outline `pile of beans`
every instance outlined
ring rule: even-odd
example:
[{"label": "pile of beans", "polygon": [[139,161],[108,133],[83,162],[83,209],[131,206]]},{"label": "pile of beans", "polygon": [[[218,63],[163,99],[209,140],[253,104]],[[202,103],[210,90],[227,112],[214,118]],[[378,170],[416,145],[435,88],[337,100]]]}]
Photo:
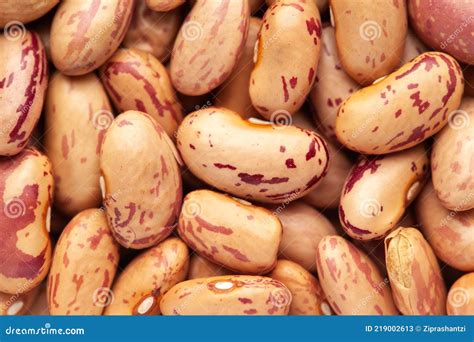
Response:
[{"label": "pile of beans", "polygon": [[459,1],[401,0],[169,0],[14,0],[0,2],[0,256],[0,314],[103,315],[397,315],[474,314],[474,0]]}]

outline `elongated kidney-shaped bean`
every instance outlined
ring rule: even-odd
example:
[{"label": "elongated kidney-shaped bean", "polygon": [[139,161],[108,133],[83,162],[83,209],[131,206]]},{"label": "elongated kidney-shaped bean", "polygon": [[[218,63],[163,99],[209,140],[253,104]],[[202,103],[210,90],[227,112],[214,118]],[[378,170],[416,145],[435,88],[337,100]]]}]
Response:
[{"label": "elongated kidney-shaped bean", "polygon": [[101,69],[101,75],[103,75],[103,82],[110,97],[117,108],[122,111],[131,110],[136,110],[144,112],[153,117],[165,130],[169,136],[173,136],[179,124],[182,120],[182,111],[181,106],[178,102],[174,91],[165,68],[158,60],[149,53],[134,49],[120,49],[107,61]]},{"label": "elongated kidney-shaped bean", "polygon": [[339,218],[344,229],[351,237],[362,240],[368,240],[384,236],[387,232],[395,226],[402,217],[407,207],[416,197],[421,190],[426,178],[429,168],[429,161],[423,146],[420,145],[409,150],[374,158],[363,158],[353,167],[346,180],[341,197],[339,209]]},{"label": "elongated kidney-shaped bean", "polygon": [[167,237],[175,226],[182,199],[182,185],[180,172],[176,159],[176,151],[172,142],[161,127],[147,114],[135,111],[127,111],[116,118],[107,131],[101,148],[100,161],[100,168],[103,178],[102,186],[105,204],[109,225],[118,241],[124,246],[138,249],[153,246]]},{"label": "elongated kidney-shaped bean", "polygon": [[438,257],[447,264],[458,270],[467,271],[474,271],[474,209],[460,212],[450,211],[444,207],[438,198],[431,182],[425,186],[416,203],[417,218],[419,219],[423,233]]},{"label": "elongated kidney-shaped bean", "polygon": [[114,278],[119,260],[119,248],[108,226],[104,211],[100,209],[88,209],[81,212],[73,218],[63,231],[56,245],[48,281],[48,304],[51,315],[101,315],[103,310],[113,299],[113,295],[110,289]]},{"label": "elongated kidney-shaped bean", "polygon": [[446,304],[446,290],[439,266],[436,257],[428,243],[417,229],[413,228],[401,228],[394,231],[385,238],[385,252],[387,269],[391,284],[395,303],[400,312],[407,315],[441,315],[446,313],[445,302]]},{"label": "elongated kidney-shaped bean", "polygon": [[189,280],[178,284],[169,290],[163,297],[160,304],[162,315],[286,315],[289,311],[292,297],[290,292],[281,282],[265,277],[259,276],[236,275],[232,276],[222,276]]},{"label": "elongated kidney-shaped bean", "polygon": [[5,34],[0,36],[0,78],[0,106],[2,110],[0,117],[0,156],[8,156],[17,154],[25,147],[40,116],[48,80],[48,72],[46,56],[44,47],[38,35],[25,31],[23,35],[13,38]]},{"label": "elongated kidney-shaped bean", "polygon": [[331,310],[327,302],[317,279],[310,273],[301,266],[291,261],[285,260],[279,260],[275,268],[268,276],[283,283],[290,291],[292,295],[292,300],[289,313],[291,315],[331,315]]},{"label": "elongated kidney-shaped bean", "polygon": [[46,276],[49,270],[51,261],[51,243],[49,235],[51,204],[53,193],[53,177],[50,163],[44,155],[34,149],[27,148],[12,158],[0,158],[0,220],[1,224],[0,233],[0,260],[4,261],[0,265],[0,292],[13,294],[27,292],[39,285]]},{"label": "elongated kidney-shaped bean", "polygon": [[211,1],[199,1],[195,4],[182,25],[174,44],[171,60],[170,73],[173,84],[179,92],[189,95],[202,95],[217,87],[227,78],[237,62],[244,46],[247,34],[250,12],[247,0],[215,0]]},{"label": "elongated kidney-shaped bean", "polygon": [[195,254],[190,257],[189,268],[188,272],[187,279],[193,279],[224,275],[232,274],[233,272],[224,268],[222,266],[209,261],[205,258],[202,257],[197,254]]},{"label": "elongated kidney-shaped bean", "polygon": [[123,39],[128,28],[133,10],[134,0],[85,0],[81,1],[71,0],[64,0],[58,8],[52,23],[50,40],[52,59],[57,69],[68,75],[80,75],[85,74],[99,67],[115,52]]},{"label": "elongated kidney-shaped bean", "polygon": [[407,27],[406,2],[397,0],[369,1],[333,0],[330,5],[335,27],[337,47],[340,59],[345,71],[355,80],[359,83],[365,85],[371,84],[375,80],[386,75],[398,67],[404,49]]},{"label": "elongated kidney-shaped bean", "polygon": [[213,107],[197,111],[187,116],[179,128],[177,138],[178,148],[186,164],[193,174],[209,184],[219,189],[239,197],[265,202],[279,203],[288,199],[293,200],[303,196],[313,189],[325,174],[329,160],[326,144],[322,138],[313,132],[291,126],[278,126],[267,124],[257,124],[244,120],[237,114],[223,108]]},{"label": "elongated kidney-shaped bean", "polygon": [[459,106],[464,87],[460,68],[457,62],[450,56],[439,52],[428,52],[421,55],[380,81],[358,91],[347,99],[340,108],[336,121],[336,133],[339,140],[349,148],[367,154],[384,154],[398,151],[409,148],[421,142],[441,130],[448,121],[449,114]]},{"label": "elongated kidney-shaped bean", "polygon": [[343,315],[393,315],[397,313],[391,294],[387,279],[383,279],[376,266],[368,256],[342,237],[338,236],[325,236],[318,245],[317,267],[320,283],[334,312]]},{"label": "elongated kidney-shaped bean", "polygon": [[105,315],[151,315],[159,313],[159,304],[162,297],[171,287],[185,279],[188,269],[189,257],[188,250],[185,244],[177,238],[169,238],[158,245],[144,252],[132,260],[123,271],[118,278],[113,288],[114,300],[106,309]]},{"label": "elongated kidney-shaped bean", "polygon": [[222,265],[226,268],[247,274],[261,274],[269,271],[275,266],[282,230],[279,220],[268,210],[213,191],[205,190],[198,190],[190,193],[185,197],[179,220],[178,231],[182,239],[199,254],[214,262]]},{"label": "elongated kidney-shaped bean", "polygon": [[265,13],[256,46],[255,57],[255,64],[251,76],[249,92],[254,106],[267,120],[273,118],[283,111],[293,113],[300,108],[313,85],[320,52],[321,23],[318,9],[313,1],[303,1],[297,2],[290,0],[280,0],[271,5]]},{"label": "elongated kidney-shaped bean", "polygon": [[473,179],[474,167],[474,98],[465,98],[462,102],[461,107],[450,115],[449,124],[436,136],[431,156],[432,160],[432,169],[433,185],[440,200],[446,208],[457,211],[461,211],[474,208],[474,177]]},{"label": "elongated kidney-shaped bean", "polygon": [[92,74],[76,77],[69,77],[56,72],[52,80],[47,95],[45,111],[45,132],[44,142],[46,152],[53,165],[55,180],[55,207],[65,214],[72,216],[87,208],[98,207],[101,203],[101,198],[99,184],[99,159],[100,145],[106,130],[113,120],[110,104],[104,89],[96,76]]},{"label": "elongated kidney-shaped bean", "polygon": [[316,272],[316,255],[319,242],[325,235],[336,235],[337,231],[330,221],[322,214],[311,206],[299,200],[288,204],[290,205],[273,208],[273,212],[277,215],[281,222],[283,230],[282,238],[279,248],[279,257],[290,260],[302,266],[307,270],[311,272]]}]

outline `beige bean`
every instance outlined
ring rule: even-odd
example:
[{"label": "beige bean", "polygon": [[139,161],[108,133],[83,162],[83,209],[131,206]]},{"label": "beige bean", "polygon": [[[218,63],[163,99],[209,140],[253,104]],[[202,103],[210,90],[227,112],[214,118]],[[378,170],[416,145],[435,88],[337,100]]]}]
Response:
[{"label": "beige bean", "polygon": [[126,247],[138,249],[152,246],[165,239],[171,232],[175,226],[182,199],[182,183],[179,167],[176,160],[177,154],[173,143],[161,127],[147,114],[135,111],[127,111],[116,118],[107,131],[101,149],[100,157],[101,183],[109,225],[119,243]]},{"label": "beige bean", "polygon": [[5,316],[24,315],[29,313],[32,306],[38,295],[39,291],[38,287],[30,291],[25,293],[19,294],[13,294],[0,293],[0,316]]},{"label": "beige bean", "polygon": [[189,269],[187,279],[194,279],[210,277],[224,275],[228,275],[234,273],[230,271],[219,265],[209,261],[205,258],[202,257],[197,254],[193,254],[190,258]]},{"label": "beige bean", "polygon": [[101,315],[104,307],[114,299],[110,289],[113,281],[119,260],[119,248],[108,226],[105,214],[102,209],[88,209],[81,212],[73,218],[63,231],[56,245],[48,281],[48,303],[50,315]]},{"label": "beige bean", "polygon": [[304,102],[314,83],[320,52],[321,23],[318,9],[313,1],[300,2],[296,3],[291,0],[280,0],[271,5],[265,13],[255,49],[255,64],[252,71],[249,91],[253,105],[262,116],[273,121],[282,112],[289,115],[297,111]]},{"label": "beige bean", "polygon": [[336,134],[335,130],[336,126],[336,118],[339,107],[350,95],[360,88],[359,84],[354,81],[342,68],[340,62],[337,52],[334,28],[327,26],[322,29],[322,35],[321,39],[322,47],[321,54],[314,85],[309,95],[312,104],[315,110],[315,118],[319,124],[318,126],[323,134],[327,137],[337,142]]},{"label": "beige bean", "polygon": [[403,217],[405,210],[416,197],[421,190],[426,180],[429,168],[429,161],[424,146],[420,145],[409,150],[388,155],[371,158],[361,157],[358,163],[353,168],[347,177],[341,197],[339,209],[339,217],[343,228],[353,239],[368,240],[382,237],[388,233],[399,221]]},{"label": "beige bean", "polygon": [[185,3],[185,0],[145,0],[146,5],[152,10],[154,11],[163,12],[170,11]]},{"label": "beige bean", "polygon": [[385,238],[385,250],[387,269],[392,288],[395,304],[402,314],[409,315],[441,315],[446,314],[446,289],[436,257],[428,243],[417,229],[400,227]]},{"label": "beige bean", "polygon": [[214,101],[216,105],[224,107],[242,115],[244,118],[255,117],[259,117],[258,113],[253,106],[250,98],[249,89],[250,76],[253,66],[253,57],[254,49],[257,38],[262,22],[260,18],[254,17],[250,17],[248,35],[240,58],[229,77],[224,82],[219,89],[216,97]]},{"label": "beige bean", "polygon": [[130,24],[122,44],[127,48],[135,48],[150,53],[163,63],[169,59],[174,41],[178,32],[183,19],[184,9],[181,7],[165,12],[156,12],[150,9],[143,0],[136,2],[134,12]]},{"label": "beige bean", "polygon": [[351,0],[333,0],[330,4],[332,22],[335,27],[336,40],[339,57],[344,70],[355,80],[362,85],[368,85],[379,78],[388,74],[398,67],[403,53],[407,28],[406,1],[373,1],[365,0],[355,2]]},{"label": "beige bean", "polygon": [[38,286],[48,273],[51,262],[51,243],[49,235],[51,206],[53,193],[53,179],[51,165],[46,156],[34,149],[26,148],[15,156],[0,158],[0,197],[1,201],[0,220],[2,224],[2,237],[0,241],[0,260],[9,261],[0,263],[0,292],[12,294],[19,294],[27,292]]},{"label": "beige bean", "polygon": [[[317,6],[320,12],[322,12],[327,9],[328,5],[328,0],[312,0]],[[265,0],[266,4],[269,6],[270,6],[275,2],[278,0]]]},{"label": "beige bean", "polygon": [[310,273],[301,266],[291,261],[285,260],[279,260],[275,268],[268,276],[283,283],[288,288],[292,295],[292,300],[289,313],[291,315],[331,315],[331,310],[327,302],[317,279]]},{"label": "beige bean", "polygon": [[101,69],[102,80],[107,91],[114,104],[120,111],[135,110],[147,113],[161,125],[169,136],[173,137],[177,128],[183,117],[182,110],[170,81],[165,67],[154,57],[151,54],[134,49],[120,49],[105,63]]},{"label": "beige bean", "polygon": [[432,161],[431,167],[433,183],[435,189],[438,197],[443,205],[448,209],[458,211],[468,210],[474,208],[474,180],[473,176],[474,170],[474,98],[465,98],[462,102],[461,107],[450,114],[449,121],[442,131],[436,135],[431,155]]},{"label": "beige bean", "polygon": [[55,206],[65,215],[73,216],[85,209],[101,206],[101,199],[99,181],[99,158],[100,146],[106,130],[113,120],[110,104],[104,89],[98,78],[93,74],[74,77],[65,76],[57,72],[52,78],[51,83],[48,89],[45,107],[45,124],[44,143],[46,152],[52,163],[55,179]]},{"label": "beige bean", "polygon": [[336,235],[337,231],[331,222],[321,213],[309,205],[299,200],[284,207],[281,206],[274,209],[273,213],[276,213],[281,222],[283,229],[282,239],[279,248],[279,257],[290,260],[302,266],[307,270],[311,272],[316,272],[316,257],[318,245],[323,237],[329,235]]},{"label": "beige bean", "polygon": [[447,300],[447,315],[474,315],[474,273],[471,272],[464,275],[457,280],[451,287],[448,293]]},{"label": "beige bean", "polygon": [[458,108],[464,88],[461,71],[457,62],[451,56],[438,52],[427,52],[419,56],[382,80],[358,91],[348,98],[339,109],[336,121],[336,133],[340,142],[350,149],[367,154],[385,154],[407,149],[425,140],[442,129],[448,121],[448,114]]},{"label": "beige bean", "polygon": [[118,48],[124,37],[129,25],[133,10],[134,0],[107,0],[108,7],[105,1],[85,0],[81,1],[71,0],[63,0],[57,10],[52,23],[50,40],[52,60],[57,69],[67,75],[80,75],[88,73],[102,65]]},{"label": "beige bean", "polygon": [[247,202],[222,194],[207,190],[199,190],[189,193],[184,199],[178,225],[178,233],[187,244],[200,255],[231,270],[247,274],[260,274],[270,271],[276,264],[278,248],[281,239],[282,229],[279,220],[267,209],[255,206]]},{"label": "beige bean", "polygon": [[263,276],[232,275],[234,276],[222,276],[190,280],[178,284],[169,290],[163,297],[160,304],[162,315],[285,315],[289,312],[291,301],[291,292],[280,282]]},{"label": "beige bean", "polygon": [[23,30],[19,36],[0,35],[0,104],[2,111],[0,118],[0,156],[11,156],[20,152],[27,144],[41,113],[46,89],[48,82],[48,71],[45,50],[39,36],[35,33]]},{"label": "beige bean", "polygon": [[250,13],[247,0],[215,0],[213,1],[199,1],[195,4],[183,23],[175,41],[171,59],[170,74],[174,86],[179,92],[189,95],[202,95],[217,87],[225,81],[238,61],[245,44]]},{"label": "beige bean", "polygon": [[420,221],[423,233],[438,257],[443,261],[454,268],[463,271],[474,272],[474,209],[461,212],[450,211],[443,206],[435,192],[432,183],[430,182],[424,188],[416,203],[416,208],[417,216]]},{"label": "beige bean", "polygon": [[41,17],[53,8],[60,0],[16,0],[14,1],[2,1],[0,4],[0,28],[5,27],[5,32],[14,32],[11,30],[21,30],[21,27],[17,26],[17,28],[12,27],[17,23],[25,24]]},{"label": "beige bean", "polygon": [[120,275],[115,283],[113,288],[114,300],[105,310],[105,315],[151,315],[160,313],[159,304],[162,297],[172,286],[184,280],[188,271],[189,256],[187,247],[182,241],[177,238],[172,237],[162,242],[156,246],[145,251],[130,262]]},{"label": "beige bean", "polygon": [[315,133],[292,126],[283,126],[255,123],[244,120],[237,114],[224,108],[213,107],[197,111],[187,116],[179,127],[177,137],[178,148],[186,164],[193,174],[210,185],[236,196],[257,201],[278,203],[299,198],[309,193],[324,176],[328,165],[328,153],[325,141]]},{"label": "beige bean", "polygon": [[388,279],[383,278],[373,261],[363,252],[342,237],[338,236],[326,236],[319,242],[317,258],[317,267],[320,283],[329,303],[336,314],[343,315],[395,315],[397,311],[393,302]]}]

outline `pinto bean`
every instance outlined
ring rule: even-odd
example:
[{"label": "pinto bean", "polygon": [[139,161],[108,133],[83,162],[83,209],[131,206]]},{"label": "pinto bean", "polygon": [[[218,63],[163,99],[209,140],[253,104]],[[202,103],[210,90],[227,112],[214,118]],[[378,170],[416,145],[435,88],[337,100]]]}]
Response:
[{"label": "pinto bean", "polygon": [[348,175],[341,197],[339,208],[339,217],[343,228],[351,237],[362,240],[368,240],[383,237],[399,222],[408,206],[416,197],[421,190],[428,174],[429,161],[423,146],[420,145],[409,150],[373,158],[361,158]]},{"label": "pinto bean", "polygon": [[182,199],[182,184],[180,172],[176,159],[177,155],[174,145],[161,126],[154,121],[149,115],[135,111],[127,111],[116,118],[107,131],[102,144],[100,156],[101,183],[109,225],[119,243],[126,247],[137,249],[153,246],[166,238],[171,232],[175,226]]},{"label": "pinto bean", "polygon": [[447,298],[447,311],[448,315],[474,315],[474,273],[471,272],[466,274],[461,277],[454,283],[449,291]]},{"label": "pinto bean", "polygon": [[439,266],[435,255],[430,246],[421,233],[416,228],[405,228],[401,227],[388,235],[385,239],[385,248],[386,262],[388,274],[392,286],[393,296],[396,305],[402,314],[409,315],[442,315],[446,313],[445,302],[446,304],[446,290]]},{"label": "pinto bean", "polygon": [[328,154],[326,144],[322,138],[315,133],[292,126],[282,126],[254,123],[242,119],[238,114],[223,108],[212,107],[197,111],[187,116],[179,127],[177,137],[178,148],[186,164],[193,174],[210,185],[239,197],[263,202],[278,203],[299,198],[309,193],[320,180],[325,176],[328,165]]},{"label": "pinto bean", "polygon": [[271,212],[264,208],[254,206],[247,202],[232,198],[232,197],[208,190],[199,190],[189,193],[184,199],[178,225],[178,233],[184,241],[200,255],[231,270],[247,274],[260,274],[270,271],[276,264],[278,248],[281,238],[282,230],[280,222]]},{"label": "pinto bean", "polygon": [[41,113],[46,89],[48,82],[48,72],[46,56],[44,47],[38,35],[24,30],[19,36],[10,36],[6,34],[0,36],[0,78],[0,104],[2,111],[0,118],[0,156],[11,156],[17,154],[26,146]]},{"label": "pinto bean", "polygon": [[321,23],[318,9],[313,1],[297,2],[290,0],[280,0],[271,5],[265,14],[259,34],[254,58],[255,62],[251,76],[249,92],[253,105],[261,115],[267,119],[272,119],[282,112],[291,114],[297,111],[304,102],[314,83],[320,52]]},{"label": "pinto bean", "polygon": [[222,276],[190,280],[177,284],[164,295],[160,304],[162,315],[286,315],[289,311],[292,297],[290,291],[279,281],[260,276],[236,275],[232,276]]},{"label": "pinto bean", "polygon": [[50,163],[46,156],[34,149],[26,148],[13,158],[7,157],[0,158],[0,194],[1,201],[0,220],[2,224],[2,237],[0,241],[0,260],[9,261],[0,263],[0,292],[11,294],[19,294],[27,292],[38,286],[48,273],[51,262],[51,243],[49,235],[51,206],[53,191],[53,177]]},{"label": "pinto bean", "polygon": [[145,0],[146,4],[151,10],[160,12],[164,12],[172,10],[185,3],[185,0]]},{"label": "pinto bean", "polygon": [[130,22],[133,10],[134,0],[85,0],[81,1],[71,0],[63,0],[57,10],[52,24],[50,40],[52,60],[57,69],[67,75],[82,75],[88,73],[102,65],[117,49],[124,38]]},{"label": "pinto bean", "polygon": [[193,254],[190,259],[189,268],[187,279],[195,279],[216,276],[232,274],[232,272],[219,265],[209,261],[205,258],[202,257],[197,254]]},{"label": "pinto bean", "polygon": [[388,279],[382,277],[374,262],[362,251],[340,236],[326,236],[319,242],[317,257],[317,267],[320,283],[329,303],[336,314],[343,315],[393,315],[397,313],[392,297]]},{"label": "pinto bean", "polygon": [[162,296],[174,285],[184,280],[188,271],[189,256],[187,247],[182,241],[177,238],[169,238],[156,246],[145,251],[130,262],[120,275],[115,283],[113,288],[114,300],[105,310],[105,315],[150,315],[159,313],[159,304]]},{"label": "pinto bean", "polygon": [[173,84],[179,92],[189,95],[201,95],[207,93],[221,84],[225,81],[238,61],[245,44],[248,28],[250,13],[247,0],[215,0],[213,1],[199,1],[195,4],[182,25],[174,44],[171,60],[170,73]]},{"label": "pinto bean", "polygon": [[81,212],[73,218],[63,231],[56,245],[48,281],[48,303],[50,314],[55,315],[101,315],[104,308],[113,298],[110,290],[116,271],[119,259],[119,248],[108,226],[104,211],[100,209],[88,209]]},{"label": "pinto bean", "polygon": [[60,0],[17,0],[15,1],[2,1],[0,4],[0,28],[5,27],[7,31],[13,28],[7,24],[14,22],[25,24],[41,17],[53,8]]},{"label": "pinto bean", "polygon": [[461,71],[457,62],[451,56],[438,52],[428,52],[422,54],[382,80],[358,91],[348,98],[339,109],[336,121],[336,134],[341,143],[353,150],[367,154],[385,154],[407,149],[420,143],[441,130],[448,121],[450,112],[458,108],[464,88]]}]

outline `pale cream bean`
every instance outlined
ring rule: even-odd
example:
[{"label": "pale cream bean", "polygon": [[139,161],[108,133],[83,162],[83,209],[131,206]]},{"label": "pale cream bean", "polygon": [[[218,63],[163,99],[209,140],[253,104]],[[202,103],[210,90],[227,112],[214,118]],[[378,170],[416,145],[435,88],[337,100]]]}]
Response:
[{"label": "pale cream bean", "polygon": [[219,265],[209,261],[205,258],[202,257],[197,254],[193,254],[190,258],[188,274],[186,279],[194,279],[210,277],[214,276],[227,275],[234,273]]},{"label": "pale cream bean", "polygon": [[146,5],[152,10],[155,11],[164,12],[172,10],[185,3],[185,0],[145,0]]},{"label": "pale cream bean", "polygon": [[21,26],[15,27],[11,26],[20,23],[23,25],[39,18],[46,14],[49,11],[60,1],[58,0],[15,0],[13,1],[2,1],[0,4],[0,28],[6,27],[4,31],[12,33],[12,30],[22,30]]}]

